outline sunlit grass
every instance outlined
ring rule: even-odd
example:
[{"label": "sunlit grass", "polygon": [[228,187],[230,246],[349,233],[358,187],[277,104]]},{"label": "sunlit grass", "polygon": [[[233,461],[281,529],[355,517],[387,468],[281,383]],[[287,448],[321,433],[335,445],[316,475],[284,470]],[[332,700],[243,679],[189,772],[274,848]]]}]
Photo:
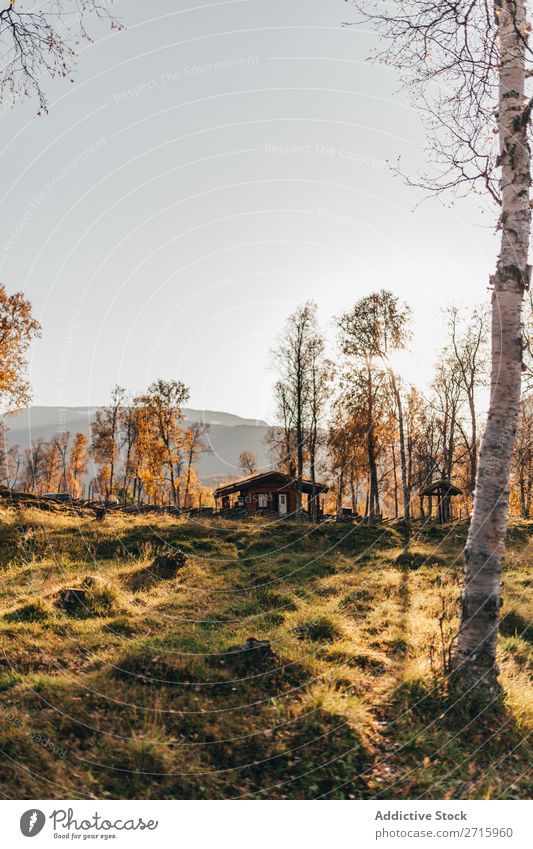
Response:
[{"label": "sunlit grass", "polygon": [[[220,520],[191,523],[168,517],[112,515],[103,523],[67,514],[4,510],[0,510],[0,640],[4,658],[0,666],[0,704],[2,712],[0,779],[13,797],[246,798],[515,798],[528,797],[526,736],[532,729],[530,556],[526,548],[530,525],[513,527],[504,578],[505,601],[499,662],[505,695],[505,713],[468,718],[451,706],[441,672],[442,648],[456,633],[465,527],[417,529],[408,545],[402,529],[330,525],[315,529],[289,524],[242,523]],[[172,580],[154,580],[147,571],[159,549],[178,546],[190,559]],[[249,637],[270,641],[275,656],[256,660],[238,650]],[[84,606],[70,609],[60,601],[66,588],[86,588]]]}]

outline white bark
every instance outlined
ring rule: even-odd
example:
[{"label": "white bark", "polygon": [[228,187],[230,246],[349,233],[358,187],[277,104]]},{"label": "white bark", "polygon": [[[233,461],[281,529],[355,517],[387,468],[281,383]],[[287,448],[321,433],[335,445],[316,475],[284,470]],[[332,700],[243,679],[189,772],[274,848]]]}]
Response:
[{"label": "white bark", "polygon": [[455,662],[456,676],[466,675],[474,689],[493,693],[496,681],[496,649],[501,603],[500,573],[508,521],[509,477],[512,452],[519,414],[522,360],[521,313],[524,290],[528,284],[528,256],[531,213],[529,202],[530,182],[530,151],[528,143],[529,108],[525,105],[525,40],[527,36],[525,0],[495,0],[500,54],[499,125],[502,211],[501,224],[501,247],[493,282],[492,325],[491,397],[487,423],[481,446],[472,519],[465,554],[465,582],[461,625]]}]

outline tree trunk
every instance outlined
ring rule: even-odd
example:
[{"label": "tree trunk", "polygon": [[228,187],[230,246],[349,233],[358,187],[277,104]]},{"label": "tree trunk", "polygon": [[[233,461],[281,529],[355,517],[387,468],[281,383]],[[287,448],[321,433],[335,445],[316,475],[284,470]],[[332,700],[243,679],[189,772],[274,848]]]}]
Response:
[{"label": "tree trunk", "polygon": [[375,455],[375,448],[373,432],[373,428],[370,427],[368,437],[368,452],[370,472],[369,515],[369,520],[370,524],[374,524],[379,518],[380,507],[379,506],[379,489],[377,469],[377,465]]},{"label": "tree trunk", "polygon": [[186,483],[184,495],[184,508],[187,509],[189,505],[190,492],[191,484],[192,464],[193,460],[193,450],[191,449],[188,454],[187,463],[186,479]]},{"label": "tree trunk", "polygon": [[394,507],[395,519],[398,519],[398,487],[397,468],[396,453],[394,444],[392,444],[392,454],[393,470],[394,492]]},{"label": "tree trunk", "polygon": [[528,472],[527,482],[526,499],[525,507],[526,509],[526,514],[523,519],[529,519],[531,511],[531,498],[533,494],[532,491],[532,485],[533,481],[531,479],[531,474],[532,473]]},{"label": "tree trunk", "polygon": [[379,495],[377,469],[375,453],[374,422],[373,395],[372,377],[370,365],[371,364],[367,363],[367,404],[368,414],[367,437],[367,448],[369,471],[369,491],[368,520],[370,524],[374,524],[377,518],[379,511]]},{"label": "tree trunk", "polygon": [[525,511],[525,484],[524,473],[523,469],[519,469],[519,481],[518,481],[520,501],[520,514],[522,518],[526,518]]},{"label": "tree trunk", "polygon": [[472,393],[469,397],[469,404],[471,423],[471,436],[470,459],[470,480],[469,484],[470,492],[470,496],[474,492],[477,475],[477,419],[475,407],[475,400]]},{"label": "tree trunk", "polygon": [[338,488],[337,515],[340,517],[342,516],[343,503],[344,489],[345,484],[344,477],[344,467],[339,471]]},{"label": "tree trunk", "polygon": [[312,487],[311,504],[311,518],[313,523],[317,523],[318,519],[317,502],[316,473],[315,460],[314,449],[312,449],[311,457],[310,462],[310,470]]},{"label": "tree trunk", "polygon": [[353,516],[357,514],[358,495],[357,488],[355,482],[354,470],[352,465],[350,472],[350,486],[351,498],[352,510]]},{"label": "tree trunk", "polygon": [[404,522],[407,527],[410,525],[410,489],[408,483],[407,462],[407,458],[405,434],[402,399],[394,374],[391,370],[391,378],[397,407],[400,451],[400,461],[402,485],[404,517]]},{"label": "tree trunk", "polygon": [[296,490],[296,520],[302,520],[302,492],[303,470],[303,432],[300,423],[297,428],[297,438],[298,442],[297,451],[297,467]]},{"label": "tree trunk", "polygon": [[174,471],[173,465],[171,460],[170,464],[170,481],[172,497],[173,503],[175,507],[177,503],[177,496],[175,480]]},{"label": "tree trunk", "polygon": [[508,521],[510,463],[519,414],[522,363],[521,312],[524,291],[528,284],[529,270],[527,263],[531,214],[529,203],[530,177],[530,151],[528,143],[529,109],[524,110],[526,29],[524,0],[495,0],[500,51],[499,124],[502,211],[501,222],[501,248],[493,281],[491,395],[487,423],[481,446],[472,518],[465,553],[465,580],[462,601],[462,614],[456,654],[454,659],[455,679],[464,688],[470,688],[482,702],[491,701],[497,692],[496,648],[501,604],[501,588],[500,573]]}]

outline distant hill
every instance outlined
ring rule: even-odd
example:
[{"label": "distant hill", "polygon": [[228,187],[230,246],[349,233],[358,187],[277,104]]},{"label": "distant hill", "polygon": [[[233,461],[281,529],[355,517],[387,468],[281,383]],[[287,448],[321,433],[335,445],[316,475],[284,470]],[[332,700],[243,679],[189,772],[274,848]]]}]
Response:
[{"label": "distant hill", "polygon": [[[269,459],[264,440],[268,425],[265,421],[243,418],[230,413],[207,410],[203,411],[186,408],[184,412],[186,425],[199,420],[210,425],[208,440],[213,451],[211,455],[203,455],[197,465],[200,480],[206,484],[214,484],[220,481],[241,473],[238,465],[240,452],[247,450],[251,451],[257,455],[260,466],[269,467]],[[46,406],[31,406],[3,419],[9,429],[9,443],[19,443],[23,448],[28,447],[32,439],[41,438],[50,439],[57,431],[84,432],[89,436],[91,423],[99,407],[71,407],[61,408]]]}]

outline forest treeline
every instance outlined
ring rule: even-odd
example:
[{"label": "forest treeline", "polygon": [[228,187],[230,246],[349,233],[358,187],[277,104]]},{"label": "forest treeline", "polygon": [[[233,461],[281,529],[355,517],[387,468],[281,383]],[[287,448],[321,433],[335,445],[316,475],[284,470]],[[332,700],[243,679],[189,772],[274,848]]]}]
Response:
[{"label": "forest treeline", "polygon": [[[431,386],[425,391],[399,376],[394,366],[396,353],[409,347],[411,336],[411,309],[386,289],[361,298],[350,310],[334,319],[338,342],[333,362],[326,354],[326,338],[317,320],[317,305],[311,301],[301,306],[289,318],[272,358],[279,378],[275,385],[278,425],[270,429],[268,438],[277,466],[297,479],[324,480],[331,486],[328,511],[340,513],[347,508],[373,522],[385,517],[424,518],[437,507],[429,497],[421,498],[419,493],[438,479],[453,483],[463,493],[454,499],[455,516],[467,518],[471,509],[476,479],[480,440],[484,425],[483,398],[488,392],[489,374],[488,312],[483,306],[464,311],[452,305],[444,310],[447,340],[436,362]],[[525,385],[512,467],[511,510],[516,515],[530,517],[533,491],[533,396],[528,388],[527,332],[524,336]],[[444,518],[451,518],[451,500],[443,499]]]},{"label": "forest treeline", "polygon": [[84,433],[57,432],[51,439],[39,438],[32,440],[30,447],[22,452],[18,445],[9,445],[5,422],[3,426],[1,477],[8,486],[37,494],[50,493],[70,493],[73,498],[106,499],[116,498],[122,502],[168,504],[185,509],[210,498],[211,490],[198,484],[195,466],[198,455],[211,451],[207,439],[209,426],[201,421],[185,426],[182,408],[189,398],[189,389],[179,381],[155,380],[142,395],[131,397],[123,387],[115,387],[108,405],[97,411],[91,425],[91,438]]},{"label": "forest treeline", "polygon": [[[271,354],[276,376],[274,388],[277,421],[266,434],[273,467],[290,474],[297,482],[297,508],[302,509],[301,482],[305,479],[329,483],[328,512],[341,514],[346,508],[372,522],[385,517],[425,518],[435,505],[419,493],[434,480],[450,481],[463,492],[454,502],[455,516],[467,516],[472,504],[483,415],[480,406],[488,381],[487,313],[482,307],[466,312],[452,306],[444,311],[448,339],[435,365],[433,381],[426,392],[399,376],[394,366],[394,353],[408,347],[411,337],[411,310],[389,291],[381,290],[356,301],[352,309],[334,319],[338,347],[333,357],[327,353],[326,332],[320,327],[315,302],[304,303],[288,318]],[[114,388],[109,404],[96,412],[90,434],[59,432],[50,439],[36,438],[26,450],[9,443],[7,423],[1,426],[0,478],[5,485],[33,493],[68,492],[74,497],[114,499],[132,503],[170,504],[182,509],[213,505],[211,487],[202,486],[196,471],[197,458],[211,451],[207,423],[184,424],[183,407],[189,400],[189,389],[178,380],[153,381],[145,392],[134,397],[121,387]],[[525,388],[513,464],[511,507],[516,516],[530,517],[533,494],[533,395]],[[258,471],[257,458],[243,445],[237,477]]]}]

